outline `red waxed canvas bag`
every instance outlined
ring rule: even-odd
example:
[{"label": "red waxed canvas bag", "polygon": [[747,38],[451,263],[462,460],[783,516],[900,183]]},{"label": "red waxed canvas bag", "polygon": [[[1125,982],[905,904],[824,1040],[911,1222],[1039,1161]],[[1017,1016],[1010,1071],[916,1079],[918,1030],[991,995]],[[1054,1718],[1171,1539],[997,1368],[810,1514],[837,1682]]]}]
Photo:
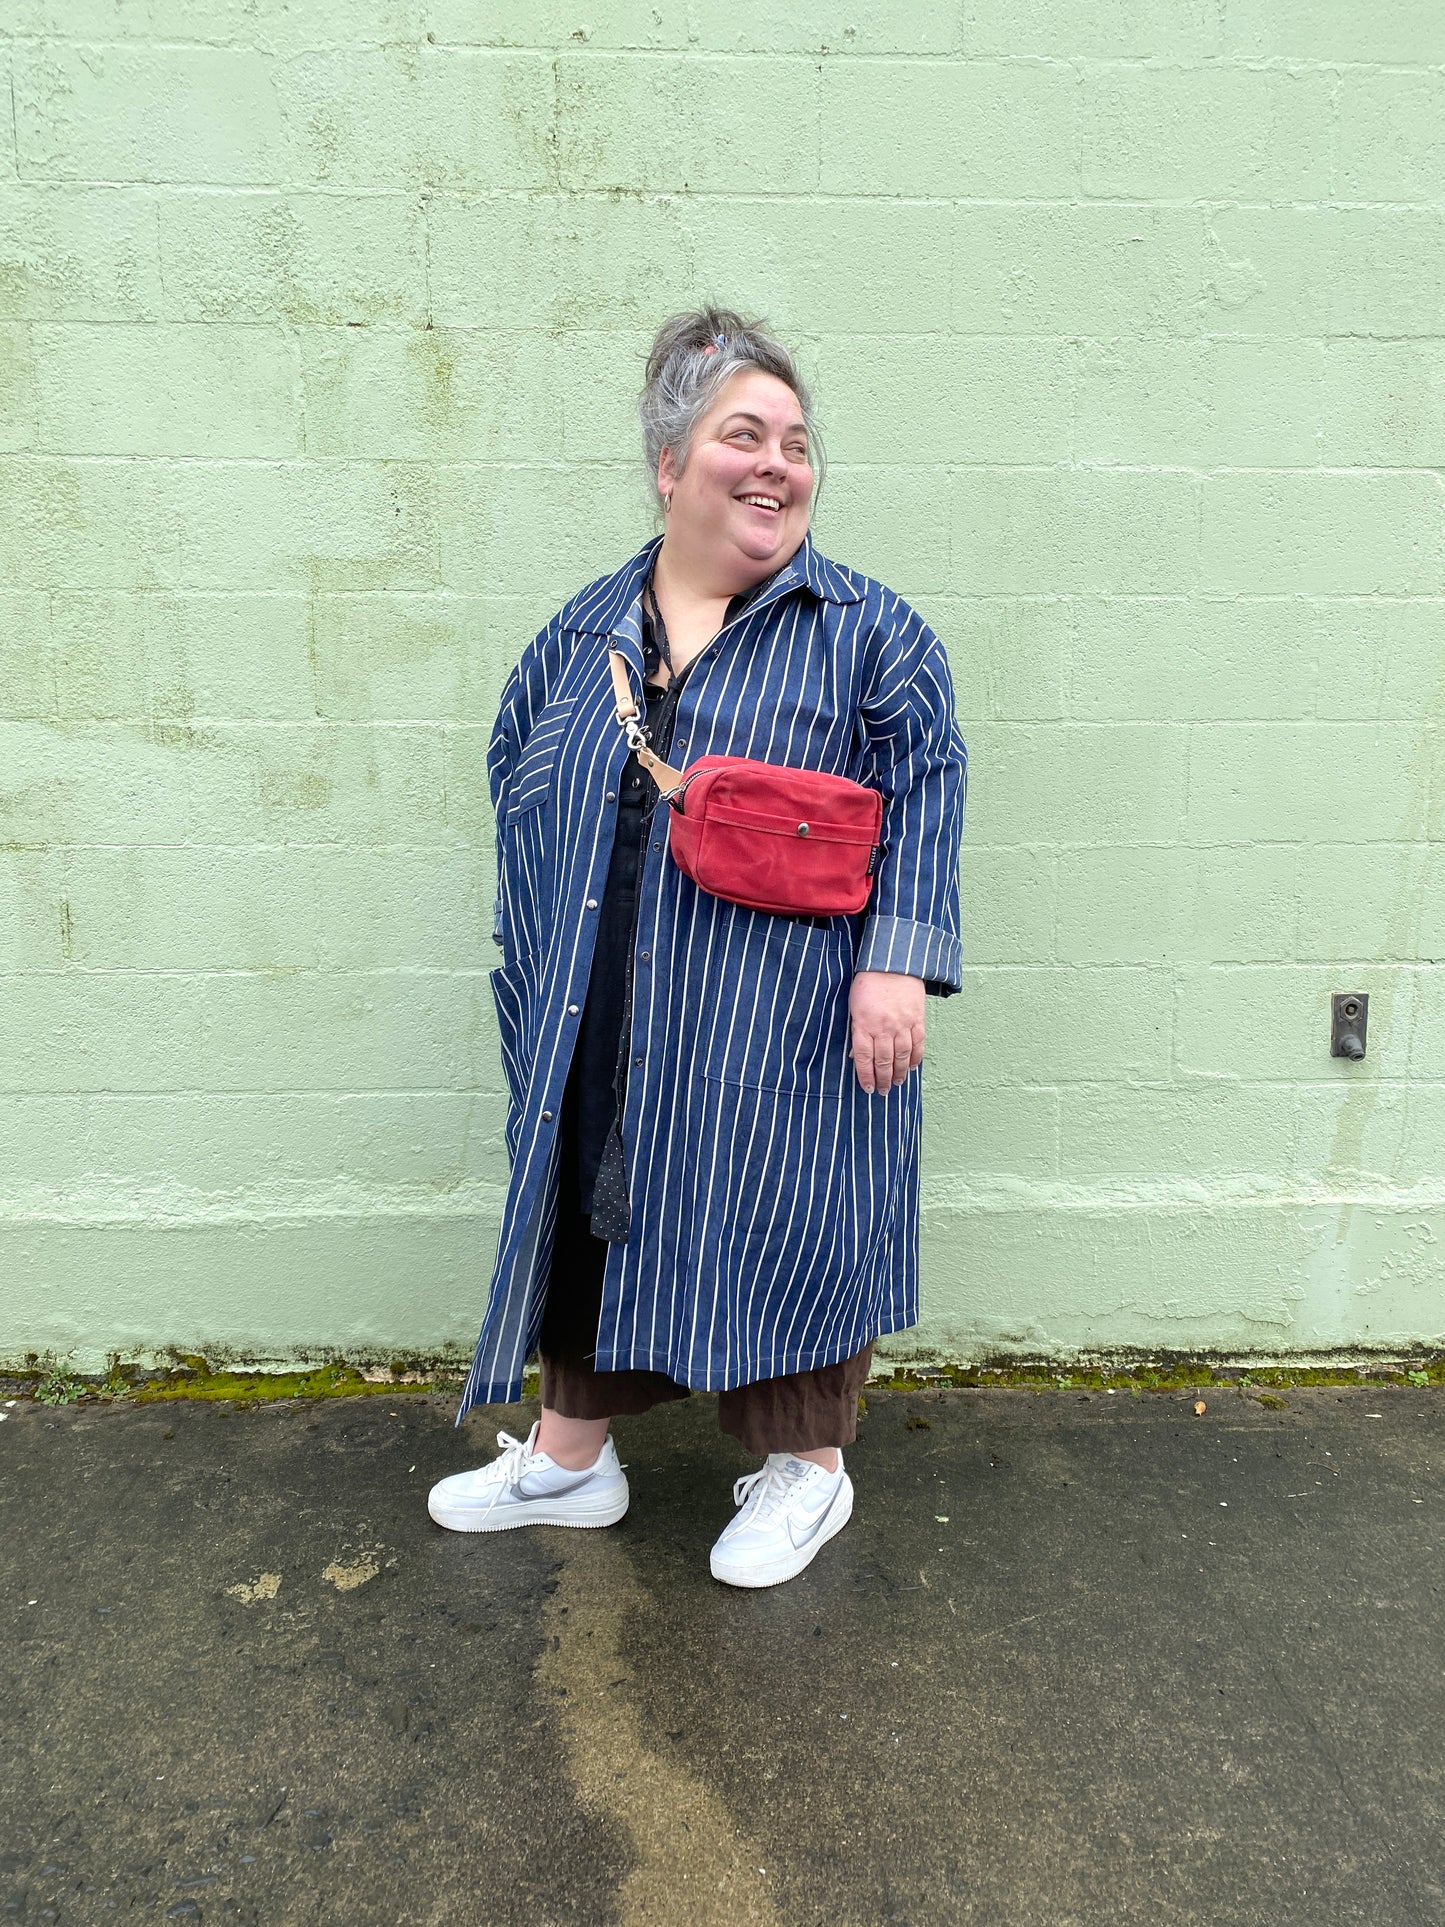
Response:
[{"label": "red waxed canvas bag", "polygon": [[699,757],[679,773],[651,752],[637,724],[638,706],[631,693],[623,657],[610,652],[618,718],[640,762],[659,785],[670,810],[669,849],[679,868],[705,891],[750,909],[779,915],[825,917],[859,913],[867,903],[879,859],[883,801],[880,793],[841,776],[723,755]]}]

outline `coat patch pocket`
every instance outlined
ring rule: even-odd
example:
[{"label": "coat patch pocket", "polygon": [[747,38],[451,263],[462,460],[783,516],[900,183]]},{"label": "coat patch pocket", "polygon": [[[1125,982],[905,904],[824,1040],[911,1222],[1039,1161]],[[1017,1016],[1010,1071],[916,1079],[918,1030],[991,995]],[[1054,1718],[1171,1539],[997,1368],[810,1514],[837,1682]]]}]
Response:
[{"label": "coat patch pocket", "polygon": [[852,973],[852,946],[848,919],[837,919],[824,928],[738,908],[738,929],[719,949],[736,968],[727,983],[707,992],[697,1061],[703,1075],[712,1080],[776,1092],[838,1093],[847,1067],[848,991]]},{"label": "coat patch pocket", "polygon": [[527,1081],[526,1073],[525,1029],[529,998],[516,965],[499,967],[488,973],[494,1000],[503,1068],[512,1105],[519,1106],[524,1099]]},{"label": "coat patch pocket", "polygon": [[552,792],[558,749],[571,715],[575,699],[567,698],[548,703],[530,732],[502,799],[504,819],[508,821],[544,803]]}]

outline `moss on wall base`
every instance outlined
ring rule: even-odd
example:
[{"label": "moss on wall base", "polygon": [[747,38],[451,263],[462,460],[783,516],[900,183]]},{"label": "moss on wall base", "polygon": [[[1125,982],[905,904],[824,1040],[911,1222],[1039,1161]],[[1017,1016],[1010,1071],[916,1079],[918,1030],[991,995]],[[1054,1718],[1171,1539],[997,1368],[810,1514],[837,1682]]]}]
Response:
[{"label": "moss on wall base", "polygon": [[[1295,1386],[1445,1386],[1445,1354],[1422,1352],[1407,1356],[1343,1357],[1302,1362],[1256,1359],[1214,1359],[1192,1355],[1117,1356],[1079,1361],[1000,1359],[975,1362],[881,1367],[869,1381],[873,1387],[898,1391],[1030,1387],[1040,1390],[1095,1390],[1133,1395],[1218,1388],[1259,1395]],[[385,1362],[335,1359],[290,1370],[247,1369],[241,1362],[214,1363],[201,1354],[174,1354],[169,1363],[112,1360],[104,1375],[75,1372],[56,1356],[29,1354],[23,1364],[0,1369],[0,1384],[13,1395],[56,1405],[83,1401],[146,1403],[181,1400],[233,1403],[239,1407],[280,1400],[386,1395],[449,1394],[460,1390],[465,1368],[452,1359],[394,1358]],[[523,1395],[536,1394],[536,1373],[527,1373]]]}]

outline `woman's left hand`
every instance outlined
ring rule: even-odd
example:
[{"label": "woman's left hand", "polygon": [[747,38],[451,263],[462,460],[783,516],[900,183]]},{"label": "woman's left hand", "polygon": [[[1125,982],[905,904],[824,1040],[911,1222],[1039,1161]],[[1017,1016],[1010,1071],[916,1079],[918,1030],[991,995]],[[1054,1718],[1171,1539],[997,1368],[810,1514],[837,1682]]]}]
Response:
[{"label": "woman's left hand", "polygon": [[851,1033],[850,1051],[859,1081],[865,1092],[885,1094],[921,1064],[924,1053],[926,988],[923,978],[895,972],[864,970],[853,976],[849,1001]]}]

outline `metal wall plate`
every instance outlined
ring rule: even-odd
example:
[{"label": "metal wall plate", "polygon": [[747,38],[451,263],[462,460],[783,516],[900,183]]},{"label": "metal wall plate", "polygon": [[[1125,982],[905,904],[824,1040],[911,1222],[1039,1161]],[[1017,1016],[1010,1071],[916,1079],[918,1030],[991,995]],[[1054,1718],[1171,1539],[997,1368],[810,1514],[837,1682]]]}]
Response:
[{"label": "metal wall plate", "polygon": [[1368,997],[1367,993],[1334,993],[1332,997],[1332,1022],[1331,1055],[1358,1061],[1366,1055]]}]

